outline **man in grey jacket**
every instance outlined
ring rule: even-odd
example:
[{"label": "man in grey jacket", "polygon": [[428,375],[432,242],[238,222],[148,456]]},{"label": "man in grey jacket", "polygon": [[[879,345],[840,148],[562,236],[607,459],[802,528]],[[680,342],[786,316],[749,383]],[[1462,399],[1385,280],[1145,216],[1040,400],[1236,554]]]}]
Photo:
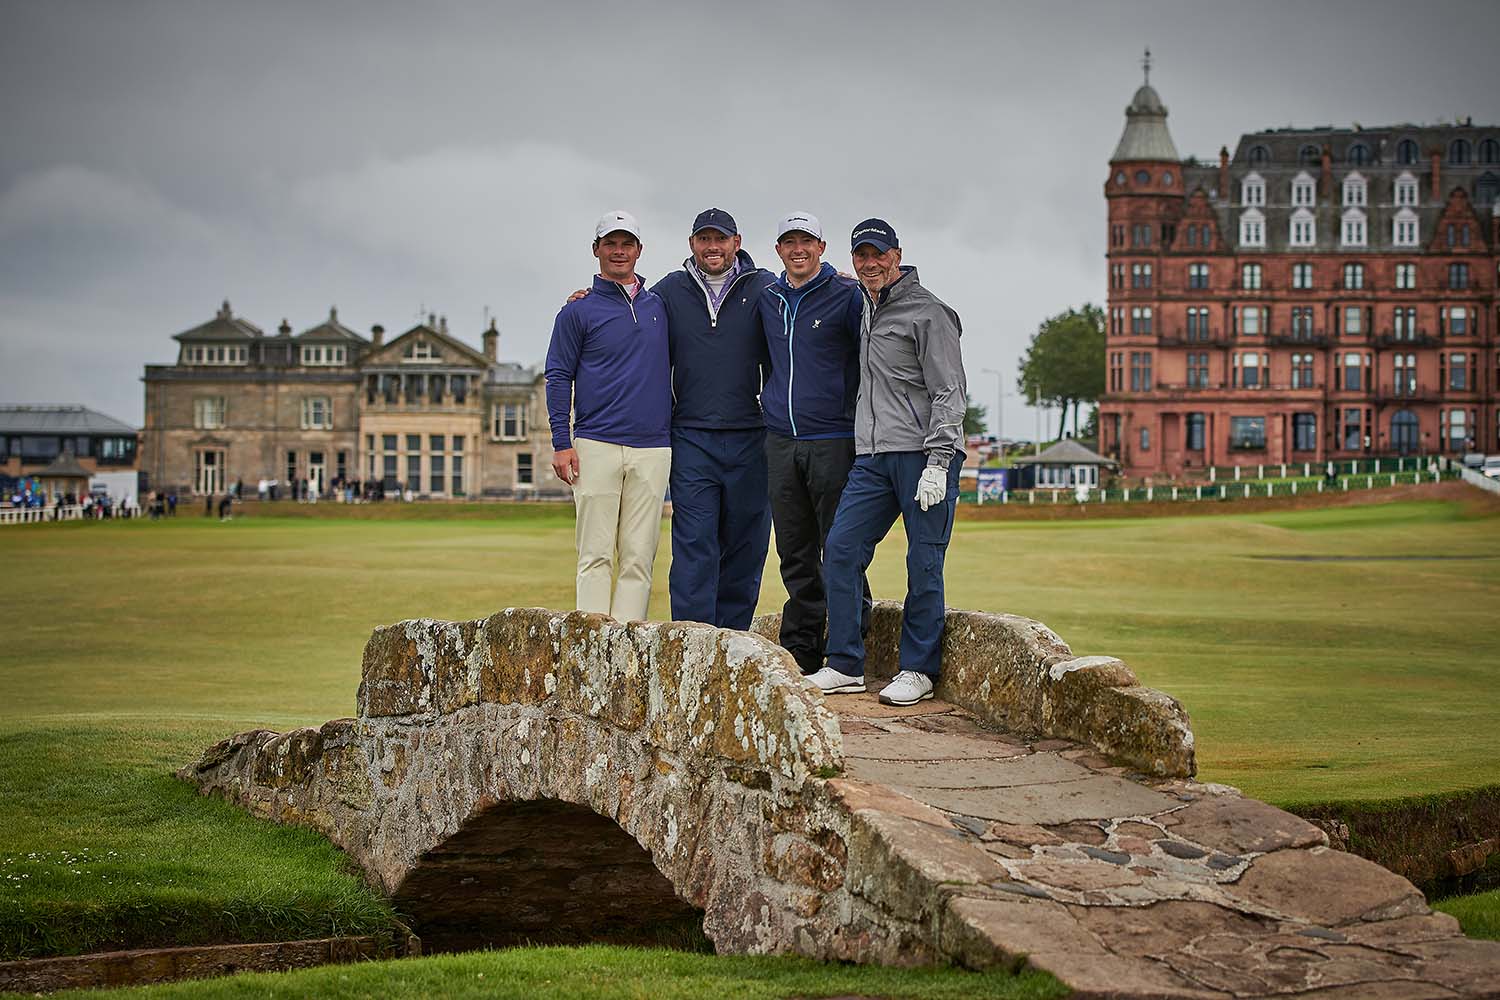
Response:
[{"label": "man in grey jacket", "polygon": [[954,518],[967,390],[960,349],[961,324],[956,313],[921,285],[915,268],[901,266],[901,249],[894,229],[881,219],[869,219],[855,227],[851,238],[854,268],[867,297],[860,348],[860,383],[855,415],[855,459],[826,543],[824,571],[829,615],[828,665],[809,678],[828,694],[864,692],[865,648],[859,627],[863,596],[860,582],[876,547],[900,516],[907,538],[907,593],[904,609],[897,676],[880,693],[881,702],[907,706],[931,698],[938,673],[945,613],[943,566]]}]

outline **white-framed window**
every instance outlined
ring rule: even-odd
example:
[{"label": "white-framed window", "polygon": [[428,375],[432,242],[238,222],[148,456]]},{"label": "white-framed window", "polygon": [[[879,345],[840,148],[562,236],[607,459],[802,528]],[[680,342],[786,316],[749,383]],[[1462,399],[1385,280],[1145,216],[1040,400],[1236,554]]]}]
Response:
[{"label": "white-framed window", "polygon": [[491,437],[500,440],[517,440],[526,438],[528,434],[528,404],[524,402],[498,402],[492,405],[491,418],[492,422]]},{"label": "white-framed window", "polygon": [[1362,318],[1363,312],[1361,307],[1351,307],[1344,308],[1344,323],[1343,330],[1345,335],[1357,335],[1363,332]]},{"label": "white-framed window", "polygon": [[1292,288],[1298,290],[1306,290],[1313,288],[1313,268],[1311,263],[1301,262],[1292,265]]},{"label": "white-framed window", "polygon": [[1451,336],[1466,336],[1470,333],[1469,310],[1465,307],[1452,306],[1445,307],[1442,311],[1446,333]]},{"label": "white-framed window", "polygon": [[1399,290],[1414,290],[1416,286],[1416,265],[1412,263],[1397,263],[1395,267],[1395,288]]},{"label": "white-framed window", "polygon": [[1396,213],[1392,223],[1392,241],[1394,245],[1401,247],[1414,247],[1418,245],[1419,235],[1418,215],[1410,208],[1403,208]]},{"label": "white-framed window", "polygon": [[533,455],[529,453],[517,453],[515,461],[515,485],[529,487],[534,485],[534,470]]},{"label": "white-framed window", "polygon": [[347,348],[342,345],[303,345],[300,352],[301,356],[301,364],[305,366],[317,366],[342,365],[346,363],[347,355]]},{"label": "white-framed window", "polygon": [[1343,270],[1343,288],[1351,290],[1359,290],[1364,288],[1365,269],[1363,263],[1345,263]]},{"label": "white-framed window", "polygon": [[1418,187],[1416,178],[1409,172],[1404,172],[1397,177],[1395,184],[1395,202],[1396,206],[1415,207],[1418,203]]},{"label": "white-framed window", "polygon": [[242,345],[194,345],[184,348],[184,363],[207,365],[243,365],[248,363],[248,348]]},{"label": "white-framed window", "polygon": [[1257,352],[1237,352],[1234,356],[1234,372],[1235,386],[1243,388],[1262,388],[1266,386],[1268,371],[1268,367],[1262,365],[1262,355]]},{"label": "white-framed window", "polygon": [[1315,203],[1316,182],[1308,172],[1302,171],[1294,178],[1291,189],[1292,197],[1292,205],[1298,207],[1312,207]]},{"label": "white-framed window", "polygon": [[1367,182],[1363,175],[1357,172],[1353,172],[1346,176],[1342,186],[1343,204],[1347,207],[1363,207],[1367,205]]},{"label": "white-framed window", "polygon": [[1258,209],[1251,208],[1244,211],[1240,218],[1240,245],[1248,247],[1265,247],[1265,222],[1263,213]]},{"label": "white-framed window", "polygon": [[1241,183],[1241,204],[1247,207],[1265,205],[1265,181],[1258,173],[1253,172],[1245,176]]},{"label": "white-framed window", "polygon": [[1307,247],[1314,245],[1316,237],[1316,226],[1313,214],[1308,208],[1299,208],[1292,215],[1289,226],[1289,241],[1292,246]]},{"label": "white-framed window", "polygon": [[1260,290],[1263,286],[1263,269],[1261,264],[1257,263],[1242,264],[1242,279],[1241,286],[1243,290]]},{"label": "white-framed window", "polygon": [[424,362],[440,360],[440,355],[434,350],[433,345],[424,339],[418,339],[409,344],[403,354],[403,362]]},{"label": "white-framed window", "polygon": [[306,429],[332,429],[333,423],[332,398],[324,396],[304,397],[301,401],[301,428]]},{"label": "white-framed window", "polygon": [[1367,219],[1363,210],[1356,208],[1349,208],[1342,214],[1341,239],[1341,245],[1345,247],[1363,247],[1367,245]]},{"label": "white-framed window", "polygon": [[225,397],[201,397],[194,399],[194,428],[199,429],[216,429],[225,427],[226,413],[226,402]]},{"label": "white-framed window", "polygon": [[1243,307],[1240,311],[1240,333],[1248,335],[1260,335],[1264,330],[1263,318],[1265,313],[1261,307]]}]

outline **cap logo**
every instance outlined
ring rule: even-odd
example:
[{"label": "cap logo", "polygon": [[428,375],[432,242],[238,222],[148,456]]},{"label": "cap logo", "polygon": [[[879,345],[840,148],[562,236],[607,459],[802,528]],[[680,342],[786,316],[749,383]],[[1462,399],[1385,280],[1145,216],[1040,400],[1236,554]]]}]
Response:
[{"label": "cap logo", "polygon": [[879,228],[870,227],[865,229],[859,230],[854,233],[855,238],[872,233],[884,236],[889,235],[887,231]]}]

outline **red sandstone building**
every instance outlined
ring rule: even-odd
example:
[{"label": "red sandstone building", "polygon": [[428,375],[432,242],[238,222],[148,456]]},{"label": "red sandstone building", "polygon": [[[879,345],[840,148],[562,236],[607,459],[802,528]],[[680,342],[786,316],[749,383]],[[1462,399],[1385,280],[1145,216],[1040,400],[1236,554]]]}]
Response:
[{"label": "red sandstone building", "polygon": [[1100,402],[1101,447],[1130,476],[1182,476],[1205,466],[1317,462],[1333,459],[1500,450],[1497,266],[1500,257],[1500,127],[1473,124],[1272,130],[1242,136],[1232,157],[1223,149],[1217,166],[1179,158],[1166,125],[1167,110],[1148,81],[1132,99],[1107,182],[1109,279],[1106,394]]}]

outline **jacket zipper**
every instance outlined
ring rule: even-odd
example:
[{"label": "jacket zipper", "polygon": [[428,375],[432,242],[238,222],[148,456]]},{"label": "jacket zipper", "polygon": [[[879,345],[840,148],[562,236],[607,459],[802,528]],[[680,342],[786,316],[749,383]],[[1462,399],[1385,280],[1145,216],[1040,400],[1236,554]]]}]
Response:
[{"label": "jacket zipper", "polygon": [[[706,309],[710,317],[711,328],[716,328],[719,309],[713,305],[711,296],[705,282],[700,278],[695,269],[687,267],[688,272],[705,296]],[[753,272],[745,270],[735,277],[724,291],[723,302],[727,302],[735,286]]]},{"label": "jacket zipper", "polygon": [[788,351],[789,367],[787,383],[787,406],[789,423],[794,439],[797,433],[792,403],[795,366],[794,342],[795,334],[795,320],[797,311],[806,296],[806,292],[799,298],[796,306],[791,306],[780,292],[774,292],[782,304],[784,330],[788,337]]},{"label": "jacket zipper", "polygon": [[633,300],[625,286],[621,283],[615,282],[616,286],[620,289],[626,301],[631,313],[635,325],[639,327],[639,320],[634,309]]},{"label": "jacket zipper", "polygon": [[870,447],[873,454],[877,438],[873,397],[874,386],[870,376],[869,357],[873,349],[876,303],[868,293],[862,289],[869,311],[869,321],[867,329],[863,333],[864,368],[862,385],[869,387],[869,392],[865,393],[870,411],[871,434]]}]

